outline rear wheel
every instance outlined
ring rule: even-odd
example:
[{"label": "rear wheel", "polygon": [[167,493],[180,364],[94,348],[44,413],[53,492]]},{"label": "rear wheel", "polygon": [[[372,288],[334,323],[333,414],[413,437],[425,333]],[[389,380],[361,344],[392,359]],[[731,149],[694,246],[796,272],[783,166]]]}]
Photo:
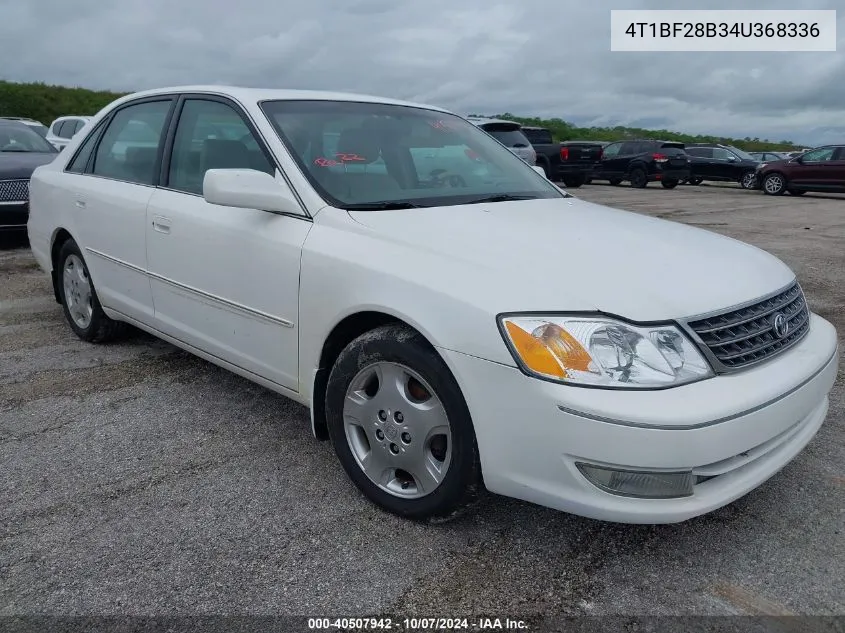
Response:
[{"label": "rear wheel", "polygon": [[339,356],[329,376],[325,405],[330,438],[341,464],[356,486],[373,502],[394,514],[413,519],[427,519],[453,515],[470,501],[480,481],[480,470],[475,437],[468,408],[459,387],[445,363],[420,334],[404,325],[386,325],[360,336],[349,344]]},{"label": "rear wheel", "polygon": [[72,330],[83,340],[95,343],[104,343],[115,339],[124,334],[127,328],[126,324],[110,319],[103,311],[86,264],[79,248],[74,240],[69,239],[61,246],[56,263],[58,274],[58,290],[66,319]]},{"label": "rear wheel", "polygon": [[756,179],[754,171],[746,171],[740,179],[740,184],[742,188],[747,189],[753,189],[755,185]]},{"label": "rear wheel", "polygon": [[585,180],[585,176],[566,176],[562,178],[564,185],[568,188],[576,188],[580,187],[584,184]]},{"label": "rear wheel", "polygon": [[673,189],[679,184],[677,180],[670,179],[668,180],[662,180],[661,183],[664,188],[669,189]]},{"label": "rear wheel", "polygon": [[644,169],[637,167],[630,172],[629,179],[631,187],[638,188],[644,188],[648,185],[648,180],[647,175]]},{"label": "rear wheel", "polygon": [[690,177],[692,178],[688,179],[688,183],[695,186],[700,185],[703,181],[703,179],[698,177]]},{"label": "rear wheel", "polygon": [[775,172],[767,175],[763,181],[763,191],[768,195],[778,196],[783,194],[787,188],[786,178],[780,173]]},{"label": "rear wheel", "polygon": [[611,178],[610,180],[609,178],[609,183],[613,186],[617,186],[621,184],[622,180],[623,179],[617,178]]}]

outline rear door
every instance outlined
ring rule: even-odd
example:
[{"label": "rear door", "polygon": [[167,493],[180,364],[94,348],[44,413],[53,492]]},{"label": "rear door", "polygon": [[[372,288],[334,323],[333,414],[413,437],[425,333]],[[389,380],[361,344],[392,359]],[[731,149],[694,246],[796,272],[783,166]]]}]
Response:
[{"label": "rear door", "polygon": [[693,176],[706,179],[712,179],[716,174],[716,169],[713,162],[713,148],[707,147],[689,147],[685,150],[689,156],[691,172]]}]

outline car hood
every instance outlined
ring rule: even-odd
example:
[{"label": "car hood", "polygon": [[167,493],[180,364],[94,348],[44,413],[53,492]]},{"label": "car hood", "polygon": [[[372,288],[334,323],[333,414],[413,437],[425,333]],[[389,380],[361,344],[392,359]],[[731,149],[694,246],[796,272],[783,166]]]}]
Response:
[{"label": "car hood", "polygon": [[689,317],[732,307],[783,288],[795,278],[791,270],[777,258],[757,248],[713,232],[571,198],[389,211],[353,211],[348,214],[371,239],[385,243],[385,249],[367,247],[368,253],[389,252],[393,254],[383,262],[374,256],[373,263],[420,285],[427,285],[442,293],[448,293],[496,313],[515,311],[600,311],[642,321]]},{"label": "car hood", "polygon": [[51,163],[58,155],[58,153],[14,152],[0,152],[0,179],[26,179],[30,178],[34,169],[42,165]]}]

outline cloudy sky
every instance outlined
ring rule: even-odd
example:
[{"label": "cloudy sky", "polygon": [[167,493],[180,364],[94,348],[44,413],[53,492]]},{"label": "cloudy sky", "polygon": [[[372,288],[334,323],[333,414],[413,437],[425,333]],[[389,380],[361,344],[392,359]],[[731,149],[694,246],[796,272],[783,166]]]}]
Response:
[{"label": "cloudy sky", "polygon": [[15,81],[39,81],[101,89],[130,90],[191,83],[346,90],[432,103],[463,113],[501,113],[562,118],[582,124],[626,124],[691,132],[792,140],[809,145],[845,140],[845,2],[841,0],[699,0],[695,8],[838,9],[838,53],[631,53],[610,51],[610,9],[671,9],[681,3],[659,0],[285,0],[0,0],[0,78]]}]

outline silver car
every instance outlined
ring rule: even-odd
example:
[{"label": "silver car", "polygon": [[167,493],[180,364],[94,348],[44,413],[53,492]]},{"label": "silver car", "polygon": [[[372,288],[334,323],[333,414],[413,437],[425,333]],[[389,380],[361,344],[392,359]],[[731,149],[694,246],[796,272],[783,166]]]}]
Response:
[{"label": "silver car", "polygon": [[532,166],[536,164],[536,153],[526,135],[522,132],[521,125],[513,121],[474,117],[467,117],[468,121],[479,127],[495,138],[515,154]]}]

